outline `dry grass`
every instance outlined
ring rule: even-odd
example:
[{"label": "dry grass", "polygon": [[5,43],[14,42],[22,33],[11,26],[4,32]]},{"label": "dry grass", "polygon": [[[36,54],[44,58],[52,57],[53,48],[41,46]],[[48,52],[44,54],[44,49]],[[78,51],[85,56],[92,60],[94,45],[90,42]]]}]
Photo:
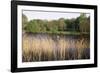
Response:
[{"label": "dry grass", "polygon": [[50,36],[47,36],[43,38],[43,36],[41,37],[31,36],[25,34],[23,37],[23,42],[22,57],[23,55],[22,61],[25,62],[41,61],[48,61],[61,60],[65,60],[80,59],[89,59],[90,57],[90,44],[88,40],[84,38],[80,38],[75,40],[64,37],[55,38]]}]

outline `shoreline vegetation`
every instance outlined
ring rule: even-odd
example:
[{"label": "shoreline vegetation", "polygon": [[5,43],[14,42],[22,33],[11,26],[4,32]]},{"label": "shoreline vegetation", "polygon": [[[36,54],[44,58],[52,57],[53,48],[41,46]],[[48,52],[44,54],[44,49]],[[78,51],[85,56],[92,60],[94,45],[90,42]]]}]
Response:
[{"label": "shoreline vegetation", "polygon": [[39,32],[41,31],[37,32],[39,31],[35,32],[25,32],[23,33],[35,34],[51,34],[64,35],[90,35],[90,33],[88,32],[62,32],[64,31],[60,32],[62,31],[58,32],[52,32],[48,31],[42,32],[43,31]]},{"label": "shoreline vegetation", "polygon": [[77,60],[86,59],[90,59],[90,41],[88,36],[75,36],[67,35],[69,36],[64,35],[60,35],[44,34],[46,35],[42,34],[33,34],[33,33],[31,34],[27,33],[29,34],[24,34],[23,37],[23,47],[22,51],[23,49],[22,54],[23,54],[22,58],[22,62],[33,62],[48,61],[54,61],[69,60]]}]

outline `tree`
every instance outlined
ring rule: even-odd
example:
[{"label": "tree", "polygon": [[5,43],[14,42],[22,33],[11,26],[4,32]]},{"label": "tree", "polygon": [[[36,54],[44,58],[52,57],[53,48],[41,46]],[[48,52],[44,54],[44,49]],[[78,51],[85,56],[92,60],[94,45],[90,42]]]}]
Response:
[{"label": "tree", "polygon": [[79,27],[81,32],[89,32],[90,28],[90,19],[86,17],[86,14],[82,13],[79,18]]},{"label": "tree", "polygon": [[37,24],[36,20],[31,20],[33,21],[28,22],[27,26],[25,28],[26,32],[38,32],[39,30],[38,24]]},{"label": "tree", "polygon": [[61,18],[57,20],[52,20],[48,21],[48,20],[34,19],[28,22],[27,19],[27,18],[23,13],[23,18],[22,16],[23,20],[22,21],[24,30],[27,32],[53,32],[51,33],[63,32],[61,31],[65,32],[69,31],[70,32],[90,32],[90,17],[86,17],[86,14],[82,13],[79,17],[70,19],[67,19]]},{"label": "tree", "polygon": [[79,31],[78,32],[80,31],[79,26],[79,18],[78,16],[75,20],[75,31]]},{"label": "tree", "polygon": [[65,25],[65,21],[64,18],[61,18],[57,21],[59,22],[58,25],[58,29],[59,31],[63,31],[66,24]]},{"label": "tree", "polygon": [[75,21],[75,19],[73,17],[72,19],[68,19],[65,21],[66,25],[66,31],[76,31],[77,24],[76,26]]},{"label": "tree", "polygon": [[38,26],[38,31],[42,32],[45,31],[46,31],[46,26],[44,20],[37,19],[35,20]]},{"label": "tree", "polygon": [[52,20],[52,32],[57,32],[58,30],[58,21],[56,20]]},{"label": "tree", "polygon": [[24,14],[22,14],[22,28],[24,29],[28,22],[28,19],[26,15]]},{"label": "tree", "polygon": [[87,30],[85,31],[90,32],[90,15],[87,19],[87,29],[86,27]]}]

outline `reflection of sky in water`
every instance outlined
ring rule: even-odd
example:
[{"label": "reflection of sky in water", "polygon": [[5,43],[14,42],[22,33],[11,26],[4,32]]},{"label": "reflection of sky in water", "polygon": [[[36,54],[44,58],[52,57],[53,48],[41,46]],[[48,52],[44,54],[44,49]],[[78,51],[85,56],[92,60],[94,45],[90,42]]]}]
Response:
[{"label": "reflection of sky in water", "polygon": [[[23,14],[25,14],[27,16],[28,20],[37,19],[43,19],[50,20],[55,19],[55,20],[60,18],[64,18],[68,19],[75,18],[81,15],[79,14],[81,13],[77,13],[65,12],[46,12],[40,11],[42,12],[38,11],[27,11],[29,10],[25,11],[24,9]],[[86,12],[86,16],[89,16],[88,12],[87,14]]]}]

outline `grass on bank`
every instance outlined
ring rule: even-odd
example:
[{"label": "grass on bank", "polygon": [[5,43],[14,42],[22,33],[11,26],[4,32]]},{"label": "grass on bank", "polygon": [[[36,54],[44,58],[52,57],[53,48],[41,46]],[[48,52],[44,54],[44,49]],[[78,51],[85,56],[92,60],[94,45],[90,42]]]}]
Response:
[{"label": "grass on bank", "polygon": [[88,32],[79,32],[71,31],[73,32],[69,31],[65,32],[66,31],[57,31],[53,32],[49,31],[37,31],[33,32],[25,32],[28,33],[34,33],[32,34],[37,33],[43,33],[52,34],[56,34],[60,35],[58,34],[67,35],[90,35],[90,33]]}]

